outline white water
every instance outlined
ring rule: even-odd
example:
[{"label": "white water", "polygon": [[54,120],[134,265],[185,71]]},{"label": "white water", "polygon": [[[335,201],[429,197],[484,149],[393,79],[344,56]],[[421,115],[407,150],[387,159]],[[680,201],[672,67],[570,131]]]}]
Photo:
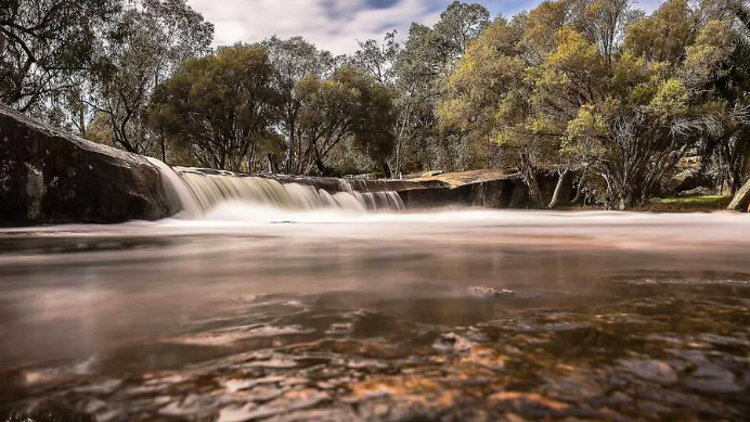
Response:
[{"label": "white water", "polygon": [[172,200],[182,209],[182,216],[187,217],[196,217],[201,214],[201,210],[197,202],[192,199],[192,194],[179,175],[163,162],[157,159],[150,157],[145,158],[159,169],[163,184],[168,193],[172,196]]},{"label": "white water", "polygon": [[[353,213],[363,213],[369,210],[402,210],[404,205],[397,192],[360,192],[355,190],[349,181],[342,179],[338,180],[340,192],[331,192],[309,185],[291,182],[285,183],[272,179],[246,176],[223,171],[212,174],[197,169],[181,168],[173,169],[157,159],[149,158],[149,161],[159,169],[165,188],[182,211],[178,217],[195,218],[211,214],[213,210],[224,204],[241,203],[253,206],[257,210],[263,210],[262,214],[266,215],[280,210],[291,211],[338,210]],[[246,214],[238,215],[239,210],[248,211],[248,207],[234,207],[235,212],[224,216],[233,219],[247,218]]]}]

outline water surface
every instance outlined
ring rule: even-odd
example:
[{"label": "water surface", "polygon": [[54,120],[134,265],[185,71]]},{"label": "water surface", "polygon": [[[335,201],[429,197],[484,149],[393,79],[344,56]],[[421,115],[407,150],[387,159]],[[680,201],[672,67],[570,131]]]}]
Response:
[{"label": "water surface", "polygon": [[226,204],[202,219],[131,223],[115,226],[70,226],[0,231],[0,420],[96,420],[100,421],[163,420],[234,421],[257,420],[746,420],[750,405],[750,218],[734,214],[670,215],[480,211],[446,211],[421,214],[293,213]]}]

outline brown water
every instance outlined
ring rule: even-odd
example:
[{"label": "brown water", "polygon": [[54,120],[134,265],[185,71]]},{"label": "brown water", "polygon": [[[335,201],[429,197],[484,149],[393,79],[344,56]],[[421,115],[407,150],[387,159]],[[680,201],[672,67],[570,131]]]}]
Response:
[{"label": "brown water", "polygon": [[74,226],[0,231],[0,421],[141,421],[466,420],[665,420],[746,420],[750,411],[750,218],[738,215],[648,215],[593,213],[580,214],[460,211],[394,215],[321,213],[284,214],[228,205],[202,220],[128,224],[117,226]]}]

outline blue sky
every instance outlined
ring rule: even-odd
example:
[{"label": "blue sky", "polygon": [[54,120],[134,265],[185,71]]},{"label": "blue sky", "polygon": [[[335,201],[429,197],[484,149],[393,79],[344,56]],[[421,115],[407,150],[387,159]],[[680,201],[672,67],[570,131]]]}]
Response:
[{"label": "blue sky", "polygon": [[[358,40],[381,38],[386,31],[396,29],[405,36],[411,23],[433,24],[452,0],[187,0],[190,4],[216,26],[216,45],[231,44],[238,41],[253,42],[275,35],[285,38],[300,35],[337,54],[350,53],[356,50]],[[510,15],[535,7],[541,0],[474,0],[488,8],[494,16],[498,14]],[[638,6],[650,12],[659,4],[659,0],[640,0]]]}]

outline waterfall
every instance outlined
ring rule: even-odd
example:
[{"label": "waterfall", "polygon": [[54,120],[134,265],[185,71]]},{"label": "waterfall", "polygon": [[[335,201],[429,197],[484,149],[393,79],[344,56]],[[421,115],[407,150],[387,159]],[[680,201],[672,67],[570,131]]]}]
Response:
[{"label": "waterfall", "polygon": [[201,206],[195,201],[191,192],[178,174],[170,167],[158,159],[150,157],[145,158],[158,169],[165,189],[173,205],[176,209],[180,209],[183,216],[188,217],[197,217],[202,214]]},{"label": "waterfall", "polygon": [[[177,167],[173,168],[154,158],[148,160],[159,169],[165,189],[187,218],[201,216],[223,202],[240,201],[262,206],[292,210],[338,209],[356,212],[387,210],[402,210],[405,206],[397,192],[361,192],[368,187],[364,181],[350,181],[338,178],[333,186],[337,186],[338,190],[318,188],[312,180],[302,183],[298,181],[251,176],[225,171]],[[359,189],[354,188],[355,183]]]}]

